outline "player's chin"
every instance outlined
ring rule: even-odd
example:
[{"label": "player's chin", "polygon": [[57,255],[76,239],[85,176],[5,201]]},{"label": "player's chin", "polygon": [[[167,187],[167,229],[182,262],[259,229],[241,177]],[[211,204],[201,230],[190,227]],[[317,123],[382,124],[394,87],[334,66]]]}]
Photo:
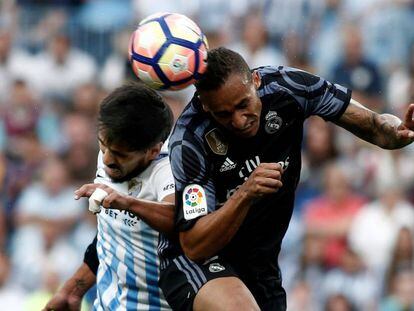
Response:
[{"label": "player's chin", "polygon": [[124,180],[125,174],[121,170],[117,169],[113,169],[105,168],[105,170],[108,176],[115,182],[122,182]]},{"label": "player's chin", "polygon": [[250,138],[256,135],[259,129],[258,122],[253,122],[251,126],[250,126],[244,130],[236,131],[235,134],[240,137],[243,138]]}]

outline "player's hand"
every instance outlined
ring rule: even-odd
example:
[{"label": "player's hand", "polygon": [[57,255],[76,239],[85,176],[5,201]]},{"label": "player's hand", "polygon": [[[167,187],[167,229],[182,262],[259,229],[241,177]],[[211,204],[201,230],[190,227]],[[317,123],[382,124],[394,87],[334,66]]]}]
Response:
[{"label": "player's hand", "polygon": [[409,105],[403,121],[400,125],[397,130],[398,135],[402,138],[414,140],[414,122],[413,118],[414,110],[414,103],[413,103]]},{"label": "player's hand", "polygon": [[111,208],[123,210],[128,210],[129,204],[127,196],[121,193],[106,185],[102,184],[85,184],[75,191],[75,199],[78,199],[82,197],[90,197],[97,188],[104,190],[107,194],[101,203],[101,206],[105,208]]},{"label": "player's hand", "polygon": [[251,174],[242,186],[243,189],[249,198],[258,198],[264,195],[274,193],[278,191],[283,185],[281,180],[283,172],[283,169],[281,165],[277,163],[261,163]]},{"label": "player's hand", "polygon": [[79,297],[74,295],[70,295],[62,291],[58,291],[49,301],[42,311],[78,311],[81,309],[81,305],[82,297]]}]

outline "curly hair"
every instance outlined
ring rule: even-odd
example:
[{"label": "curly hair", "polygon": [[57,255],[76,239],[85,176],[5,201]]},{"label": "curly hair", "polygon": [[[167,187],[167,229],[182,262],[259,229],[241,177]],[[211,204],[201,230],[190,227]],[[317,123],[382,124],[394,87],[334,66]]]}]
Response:
[{"label": "curly hair", "polygon": [[98,129],[103,131],[105,143],[112,144],[123,144],[131,151],[143,151],[160,142],[164,142],[167,138],[171,130],[173,121],[172,113],[169,107],[160,96],[155,91],[145,84],[141,83],[130,82],[116,89],[103,99],[99,110],[98,121]]}]

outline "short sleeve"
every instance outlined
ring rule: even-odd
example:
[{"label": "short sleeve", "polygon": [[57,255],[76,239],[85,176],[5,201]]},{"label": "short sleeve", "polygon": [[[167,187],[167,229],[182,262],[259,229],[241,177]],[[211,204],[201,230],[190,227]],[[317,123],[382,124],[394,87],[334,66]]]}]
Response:
[{"label": "short sleeve", "polygon": [[177,140],[172,136],[170,140],[170,160],[176,188],[176,226],[179,231],[185,231],[190,229],[200,217],[204,216],[216,209],[215,189],[213,181],[210,177],[210,164],[206,153],[200,138],[194,136],[192,133],[186,132],[181,139]]},{"label": "short sleeve", "polygon": [[97,237],[96,235],[94,239],[91,243],[87,248],[84,254],[84,258],[83,262],[89,267],[92,272],[96,275],[98,270],[99,262],[97,251]]},{"label": "short sleeve", "polygon": [[276,69],[271,67],[263,69],[264,74],[268,73],[270,82],[266,83],[263,90],[265,93],[274,92],[281,90],[287,92],[295,98],[303,111],[305,118],[313,115],[317,115],[329,121],[334,121],[340,118],[347,107],[351,99],[351,90],[338,84],[334,84],[319,76],[297,69],[282,66]]},{"label": "short sleeve", "polygon": [[156,168],[151,182],[153,186],[155,198],[160,202],[167,196],[175,193],[175,189],[174,180],[171,169],[168,157],[165,157],[156,164]]}]

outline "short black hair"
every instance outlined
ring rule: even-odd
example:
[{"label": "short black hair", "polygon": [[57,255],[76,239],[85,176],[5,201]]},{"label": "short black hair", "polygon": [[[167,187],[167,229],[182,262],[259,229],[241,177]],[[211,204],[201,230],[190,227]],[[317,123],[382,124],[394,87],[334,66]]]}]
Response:
[{"label": "short black hair", "polygon": [[247,78],[251,81],[250,69],[247,63],[239,53],[223,47],[219,47],[208,51],[207,58],[207,67],[205,72],[195,84],[197,91],[208,91],[215,90],[224,84],[230,75],[234,73],[239,74],[245,74]]},{"label": "short black hair", "polygon": [[98,129],[103,132],[104,144],[111,144],[124,145],[131,151],[144,151],[158,143],[166,140],[171,130],[173,121],[172,113],[169,107],[164,101],[161,96],[148,86],[141,82],[128,82],[111,92],[108,96],[104,98],[100,106],[98,118]]}]

